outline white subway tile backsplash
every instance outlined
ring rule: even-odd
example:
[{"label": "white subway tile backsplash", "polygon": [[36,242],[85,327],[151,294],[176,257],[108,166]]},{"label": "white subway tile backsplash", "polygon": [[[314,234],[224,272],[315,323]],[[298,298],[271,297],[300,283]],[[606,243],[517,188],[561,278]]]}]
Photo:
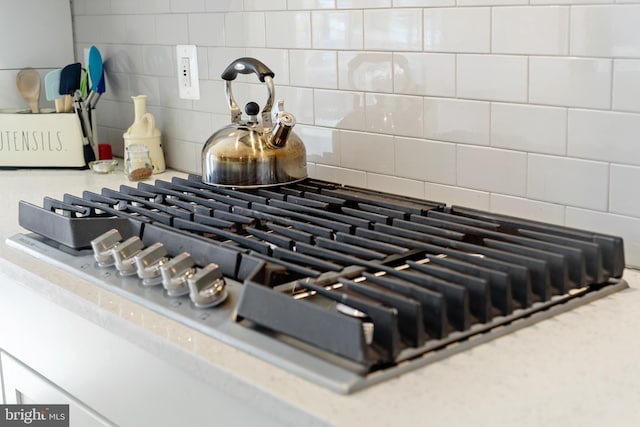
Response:
[{"label": "white subway tile backsplash", "polygon": [[[208,57],[208,47],[196,46],[197,65],[199,79],[206,79],[208,75],[209,70]],[[177,64],[177,50],[175,50],[175,46],[172,46],[172,49],[176,58],[175,60]],[[177,68],[176,73],[177,75]]]},{"label": "white subway tile backsplash", "polygon": [[566,215],[566,225],[572,227],[590,230],[599,233],[605,233],[620,236],[624,239],[625,259],[627,266],[631,267],[640,268],[640,219],[632,217],[596,212],[588,210],[568,207]]},{"label": "white subway tile backsplash", "polygon": [[490,193],[447,185],[428,183],[425,183],[425,199],[436,202],[445,203],[450,206],[455,205],[484,210],[490,210]]},{"label": "white subway tile backsplash", "polygon": [[[251,79],[250,83],[241,83],[232,85],[235,94],[235,88],[239,86],[240,91],[238,93],[242,96],[237,96],[236,100],[243,110],[246,103],[252,101],[258,103],[261,108],[265,105],[268,98],[268,91],[265,83],[260,82],[256,75],[252,73],[249,75]],[[282,92],[276,92],[276,99],[282,99],[284,96]],[[275,104],[273,108],[275,109]]]},{"label": "white subway tile backsplash", "polygon": [[314,163],[308,162],[307,165],[307,169],[308,177],[311,178],[317,178],[316,168],[316,164]]},{"label": "white subway tile backsplash", "polygon": [[337,89],[338,85],[337,68],[337,56],[335,51],[303,50],[291,50],[289,54],[290,66],[294,72],[290,75],[291,84],[295,86],[301,86],[332,89]]},{"label": "white subway tile backsplash", "polygon": [[103,16],[93,15],[95,16],[76,16],[73,21],[74,27],[74,36],[76,42],[99,43],[122,44],[126,42],[126,25],[124,17],[115,15]]},{"label": "white subway tile backsplash", "polygon": [[311,17],[309,11],[294,11],[290,12],[265,12],[266,24],[266,46],[272,48],[311,49]]},{"label": "white subway tile backsplash", "polygon": [[421,199],[424,197],[424,182],[395,177],[390,175],[383,175],[372,173],[367,173],[367,187],[373,190],[392,193]]},{"label": "white subway tile backsplash", "polygon": [[455,144],[420,139],[397,137],[395,141],[395,175],[408,178],[445,184],[455,185],[456,181],[456,148]]},{"label": "white subway tile backsplash", "polygon": [[393,87],[395,93],[399,93],[419,95],[451,97],[455,97],[455,55],[451,54],[435,53],[410,53],[393,53]]},{"label": "white subway tile backsplash", "polygon": [[159,86],[159,94],[160,98],[159,105],[166,108],[191,109],[195,101],[180,99],[178,96],[178,86],[176,83],[176,78],[172,76],[170,77],[160,77],[156,78]]},{"label": "white subway tile backsplash", "polygon": [[609,168],[608,163],[552,156],[529,154],[528,162],[527,197],[539,200],[579,207],[605,211],[607,207],[609,175]]},{"label": "white subway tile backsplash", "polygon": [[313,89],[305,88],[283,86],[277,88],[277,97],[285,101],[284,106],[285,110],[291,112],[296,118],[296,122],[299,124],[314,124],[314,98]]},{"label": "white subway tile backsplash", "polygon": [[101,98],[108,99],[129,101],[132,94],[129,85],[129,75],[117,73],[109,73],[105,75],[105,83],[107,90]]},{"label": "white subway tile backsplash", "polygon": [[122,128],[131,124],[121,123],[120,118],[119,109],[122,103],[106,99],[101,99],[100,104],[100,110],[96,111],[97,118],[101,126],[104,126],[114,128]]},{"label": "white subway tile backsplash", "polygon": [[424,138],[437,140],[482,145],[490,145],[490,103],[486,102],[439,98],[424,98]]},{"label": "white subway tile backsplash", "polygon": [[492,25],[492,53],[567,55],[568,51],[569,33],[569,7],[559,6],[534,6],[530,7],[517,6],[513,7],[501,7],[493,8]]},{"label": "white subway tile backsplash", "polygon": [[393,0],[393,7],[432,7],[455,6],[456,3],[455,0]]},{"label": "white subway tile backsplash", "polygon": [[353,170],[319,164],[316,164],[312,174],[309,170],[310,177],[314,178],[339,183],[345,185],[349,185],[362,187],[366,187],[367,183],[367,176],[366,172],[362,171]]},{"label": "white subway tile backsplash", "polygon": [[363,45],[363,12],[360,10],[342,10],[338,11],[322,11],[312,12],[312,43],[314,48],[325,49],[362,49]]},{"label": "white subway tile backsplash", "polygon": [[[245,0],[205,0],[205,11],[218,12],[242,11]],[[178,1],[184,1],[182,0],[175,0]]]},{"label": "white subway tile backsplash", "polygon": [[224,97],[224,83],[220,81],[204,80],[199,82],[200,95],[200,99],[192,101],[193,103],[193,109],[197,111],[209,112],[217,114],[225,114],[229,112],[229,108],[225,98]]},{"label": "white subway tile backsplash", "polygon": [[[238,12],[236,13],[229,13],[223,14],[224,18],[224,26],[222,24],[216,25],[210,22],[214,35],[210,37],[217,37],[224,27],[224,36],[225,43],[221,44],[216,43],[211,45],[217,46],[222,45],[229,47],[265,47],[265,14],[261,12]],[[214,42],[220,38],[212,38]]]},{"label": "white subway tile backsplash", "polygon": [[[204,144],[213,132],[211,114],[204,112],[173,109],[164,109],[164,126],[167,136],[173,139],[179,139],[195,143]],[[156,120],[160,122],[158,117]]]},{"label": "white subway tile backsplash", "polygon": [[214,130],[220,129],[230,124],[230,116],[228,113],[223,115],[219,114],[211,114],[211,118],[212,128]]},{"label": "white subway tile backsplash", "polygon": [[175,139],[169,139],[165,137],[163,140],[163,149],[167,163],[167,166],[173,169],[191,173],[202,173],[201,156],[202,145],[197,143]]},{"label": "white subway tile backsplash", "polygon": [[631,216],[640,217],[640,167],[627,166],[611,164],[610,201],[609,210],[614,213]]},{"label": "white subway tile backsplash", "polygon": [[[108,80],[111,73],[139,74],[143,74],[143,47],[135,45],[108,45],[104,46],[99,46],[104,63],[105,78]],[[109,96],[109,89],[103,96]]]},{"label": "white subway tile backsplash", "polygon": [[260,0],[243,0],[243,10],[248,11],[254,11],[277,10],[287,10],[287,0],[272,0],[268,1]]},{"label": "white subway tile backsplash", "polygon": [[424,8],[424,51],[453,52],[488,53],[490,49],[491,37],[491,17],[489,8]]},{"label": "white subway tile backsplash", "polygon": [[167,13],[171,12],[170,0],[138,0],[134,1],[128,0],[111,0],[111,9],[114,14],[144,14]]},{"label": "white subway tile backsplash", "polygon": [[514,5],[525,5],[529,4],[529,0],[457,0],[457,6],[491,6]]},{"label": "white subway tile backsplash", "polygon": [[306,150],[307,158],[308,162],[320,163],[325,165],[340,166],[340,158],[339,135],[340,131],[336,129],[324,128],[311,126],[297,125],[295,131],[304,142]]},{"label": "white subway tile backsplash", "polygon": [[314,90],[314,100],[315,124],[320,126],[337,127],[344,129],[357,130],[365,130],[365,103],[364,94],[359,92]]},{"label": "white subway tile backsplash", "polygon": [[[392,136],[373,134],[358,132],[340,131],[339,134],[340,165],[344,168],[368,171],[383,174],[392,175],[395,171],[394,140]],[[375,152],[376,156],[367,156],[362,153]]]},{"label": "white subway tile backsplash", "polygon": [[422,19],[419,9],[382,9],[378,10],[364,10],[364,48],[367,50],[382,50],[415,51],[422,50]]},{"label": "white subway tile backsplash", "polygon": [[[201,46],[225,46],[225,15],[220,13],[201,13],[199,14],[188,14],[188,21],[189,43]],[[236,18],[241,18],[236,14],[229,14],[227,20],[235,24],[242,25],[238,22],[234,22]],[[228,42],[233,42],[233,39],[229,39]]]},{"label": "white subway tile backsplash", "polygon": [[491,194],[491,211],[502,214],[520,217],[528,219],[562,225],[564,223],[565,207],[561,205],[531,200],[521,197],[516,197],[497,194]]},{"label": "white subway tile backsplash", "polygon": [[[278,87],[290,84],[290,71],[289,52],[285,49],[274,49],[252,48],[247,48],[245,54],[249,57],[255,58],[267,65],[274,73],[274,83],[278,85]],[[249,76],[249,80],[254,82],[258,81],[255,75]]]},{"label": "white subway tile backsplash", "polygon": [[[203,80],[207,74],[210,80],[222,80],[221,75],[228,65],[237,59],[246,56],[246,49],[238,47],[212,47],[207,49],[207,58],[208,72],[200,75],[200,79]],[[238,79],[240,80],[240,75]]]},{"label": "white subway tile backsplash", "polygon": [[525,196],[526,192],[527,172],[527,155],[522,152],[503,150],[486,147],[459,145],[457,149],[457,185],[469,188],[518,196]]},{"label": "white subway tile backsplash", "polygon": [[[289,10],[296,10],[319,9],[335,9],[335,0],[287,0],[287,6]],[[260,0],[261,2],[264,0]]]},{"label": "white subway tile backsplash", "polygon": [[491,145],[515,150],[562,155],[566,154],[567,116],[567,110],[563,108],[518,104],[492,103],[491,110]]},{"label": "white subway tile backsplash", "polygon": [[611,60],[607,59],[543,57],[530,57],[529,86],[529,102],[540,104],[606,109],[610,108],[611,92]]},{"label": "white subway tile backsplash", "polygon": [[121,129],[116,129],[105,127],[100,124],[100,119],[98,119],[98,131],[99,139],[100,143],[108,143],[112,148],[112,152],[113,156],[118,157],[123,157],[124,150],[123,146],[122,133]]},{"label": "white subway tile backsplash", "polygon": [[[166,111],[169,110],[161,106],[151,105],[147,104],[147,112],[151,113],[154,117],[154,121],[160,125],[159,130],[162,126],[162,123],[166,123]],[[133,108],[133,103],[131,99],[127,106],[126,110],[132,113],[127,115],[123,121],[127,123],[127,128],[132,124],[135,118],[135,112]],[[123,114],[122,112],[119,114]]]},{"label": "white subway tile backsplash", "polygon": [[527,57],[521,56],[491,55],[458,55],[457,62],[457,97],[502,101],[527,102]]},{"label": "white subway tile backsplash", "polygon": [[627,60],[621,59],[613,61],[613,93],[612,108],[615,110],[640,112],[640,60]]},{"label": "white subway tile backsplash", "polygon": [[91,15],[99,15],[108,14],[112,13],[111,4],[110,2],[106,2],[103,0],[85,0],[82,2],[74,1],[70,3],[74,6],[75,8],[77,4],[84,4],[84,14]]},{"label": "white subway tile backsplash", "polygon": [[340,51],[338,54],[338,72],[339,88],[347,90],[355,90],[371,92],[385,92],[389,93],[393,91],[393,77],[392,73],[393,61],[393,55],[389,53],[348,51]]},{"label": "white subway tile backsplash", "polygon": [[[86,15],[86,8],[85,4],[86,0],[84,1],[76,1],[70,2],[71,6],[71,12],[73,17],[79,16]],[[110,13],[110,4],[108,4],[108,9]],[[92,1],[96,1],[98,0],[94,0]],[[103,3],[105,2],[100,2]]]},{"label": "white subway tile backsplash", "polygon": [[167,46],[149,46],[142,50],[143,70],[143,74],[154,76],[175,76],[177,72],[175,64],[175,48]]},{"label": "white subway tile backsplash", "polygon": [[[168,166],[199,174],[201,146],[213,131],[229,124],[230,117],[220,74],[233,60],[246,56],[258,58],[275,72],[276,98],[285,100],[285,108],[297,117],[296,133],[306,142],[309,176],[322,179],[561,224],[592,226],[624,236],[628,259],[640,266],[640,196],[637,189],[640,171],[640,0],[270,0],[73,0],[72,5],[76,57],[80,59],[92,44],[99,47],[104,57],[107,88],[97,111],[101,139],[111,142],[115,153],[122,155],[122,134],[133,120],[132,94],[145,93],[162,134]],[[175,44],[196,44],[198,51],[201,98],[195,101],[178,99]],[[263,106],[267,96],[265,86],[253,74],[239,75],[232,88],[239,105],[253,100]]]},{"label": "white subway tile backsplash", "polygon": [[155,16],[155,27],[156,31],[155,38],[158,44],[166,45],[187,44],[189,43],[189,33],[188,16],[184,14],[164,14]]},{"label": "white subway tile backsplash", "polygon": [[380,8],[391,7],[391,0],[336,0],[336,7],[339,9],[359,9],[376,8]]},{"label": "white subway tile backsplash", "polygon": [[[200,12],[205,12],[205,0],[170,0],[170,4],[171,12],[174,13]],[[109,3],[102,0],[94,0],[103,3]]]},{"label": "white subway tile backsplash", "polygon": [[147,96],[147,106],[161,106],[160,99],[160,83],[158,77],[142,76],[129,76],[129,88],[132,94],[143,94]]},{"label": "white subway tile backsplash", "polygon": [[373,94],[367,93],[365,96],[365,118],[366,128],[368,131],[394,135],[421,137],[423,136],[423,99],[419,97],[404,95],[393,95]]},{"label": "white subway tile backsplash", "polygon": [[156,34],[155,15],[129,15],[124,17],[125,21],[125,29],[126,33],[125,37],[126,43],[133,44],[156,44]]},{"label": "white subway tile backsplash", "polygon": [[[613,3],[617,0],[529,0],[531,5],[558,5],[587,4],[594,4]],[[621,3],[621,0],[616,1]]]},{"label": "white subway tile backsplash", "polygon": [[631,164],[640,165],[640,114],[632,113],[622,113],[586,110],[571,110],[569,111],[568,132],[568,156]]},{"label": "white subway tile backsplash", "polygon": [[605,5],[577,6],[573,7],[571,17],[571,54],[583,56],[615,56],[640,58],[640,32],[639,28],[640,18],[640,5],[630,5]]}]

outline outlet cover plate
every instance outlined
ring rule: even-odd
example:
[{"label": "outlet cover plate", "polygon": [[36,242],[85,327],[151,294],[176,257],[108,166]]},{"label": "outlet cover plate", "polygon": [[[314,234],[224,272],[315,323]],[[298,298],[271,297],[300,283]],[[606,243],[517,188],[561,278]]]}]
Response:
[{"label": "outlet cover plate", "polygon": [[200,99],[199,83],[197,53],[197,49],[195,45],[176,45],[177,70],[179,94],[180,99],[187,99],[196,100]]}]

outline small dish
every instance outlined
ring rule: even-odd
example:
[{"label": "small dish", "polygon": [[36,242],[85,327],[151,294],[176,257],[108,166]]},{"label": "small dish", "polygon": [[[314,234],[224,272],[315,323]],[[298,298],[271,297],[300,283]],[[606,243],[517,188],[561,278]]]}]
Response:
[{"label": "small dish", "polygon": [[89,163],[89,167],[96,173],[105,174],[113,172],[118,164],[118,159],[109,159],[107,160],[99,160],[93,161]]}]

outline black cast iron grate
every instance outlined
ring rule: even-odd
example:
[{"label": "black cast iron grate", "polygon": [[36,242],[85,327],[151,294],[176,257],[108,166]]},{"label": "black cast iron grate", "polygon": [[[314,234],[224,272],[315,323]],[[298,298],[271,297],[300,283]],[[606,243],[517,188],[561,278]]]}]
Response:
[{"label": "black cast iron grate", "polygon": [[538,222],[310,179],[299,183],[265,189],[237,190],[208,186],[192,175],[188,179],[174,178],[171,182],[139,183],[137,187],[122,186],[117,190],[105,188],[99,194],[85,191],[81,197],[65,195],[62,201],[45,198],[43,208],[20,202],[20,222],[21,226],[74,249],[88,247],[91,239],[112,228],[118,228],[124,236],[139,235],[146,244],[162,242],[172,256],[187,250],[200,266],[216,261],[226,277],[245,283],[234,310],[236,323],[364,375],[394,366],[451,344],[533,315],[614,284],[624,270],[623,241],[619,237]]}]

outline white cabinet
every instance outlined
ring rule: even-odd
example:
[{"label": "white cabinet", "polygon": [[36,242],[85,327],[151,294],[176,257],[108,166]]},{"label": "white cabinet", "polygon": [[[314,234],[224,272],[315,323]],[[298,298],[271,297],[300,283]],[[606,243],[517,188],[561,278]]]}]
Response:
[{"label": "white cabinet", "polygon": [[190,426],[246,426],[325,425],[313,416],[288,403],[271,396],[268,391],[255,388],[231,372],[203,360],[161,338],[155,336],[117,316],[69,293],[57,289],[46,279],[21,270],[18,275],[20,281],[41,289],[37,292],[7,276],[8,269],[0,257],[0,346],[5,398],[9,402],[70,403],[71,426],[116,425],[124,427],[155,426],[159,427]]},{"label": "white cabinet", "polygon": [[23,67],[44,68],[50,68],[63,67],[74,60],[71,8],[69,0],[2,0],[2,14],[0,14],[0,50],[3,54],[0,60],[0,69],[19,69]]},{"label": "white cabinet", "polygon": [[37,373],[4,352],[0,352],[0,361],[3,383],[3,393],[7,404],[69,404],[69,418],[71,427],[102,427],[115,425],[96,412],[55,385]]},{"label": "white cabinet", "polygon": [[[25,67],[32,67],[38,69],[42,77],[51,69],[60,68],[74,61],[73,31],[70,4],[70,0],[0,0],[0,109],[7,108],[24,108],[28,106],[16,90],[16,75],[19,69]],[[44,94],[44,83],[41,87],[40,107],[54,107],[52,102],[47,103]]]}]

